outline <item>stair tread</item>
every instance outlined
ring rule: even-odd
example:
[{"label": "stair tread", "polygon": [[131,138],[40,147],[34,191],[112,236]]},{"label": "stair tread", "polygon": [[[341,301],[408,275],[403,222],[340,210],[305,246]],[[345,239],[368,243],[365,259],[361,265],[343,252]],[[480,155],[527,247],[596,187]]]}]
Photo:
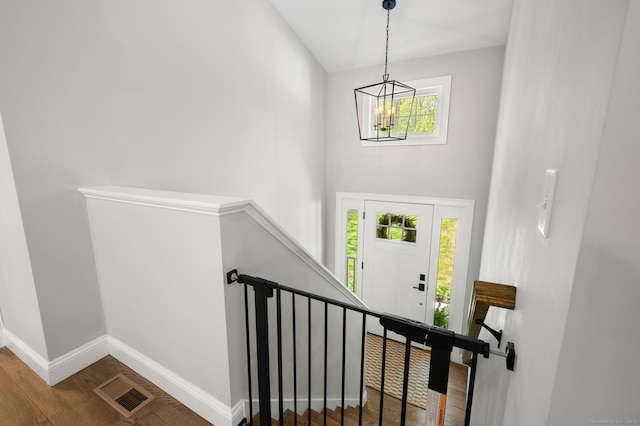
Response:
[{"label": "stair tread", "polygon": [[[309,412],[308,408],[302,415],[296,415],[292,410],[288,409],[284,411],[283,422],[283,426],[292,426],[297,423],[298,426],[324,426],[324,409],[320,412],[311,409],[311,423],[309,423]],[[358,426],[360,411],[359,406],[348,406],[344,411],[344,425],[349,426]],[[342,408],[337,406],[335,410],[327,409],[326,426],[340,426],[342,421]],[[366,407],[362,407],[362,425],[367,426],[373,426],[378,424],[378,413],[371,410]],[[253,426],[260,426],[259,412],[254,417]],[[278,426],[279,422],[273,418],[270,426]],[[383,419],[387,422],[386,415]]]},{"label": "stair tread", "polygon": [[[312,410],[312,416],[313,424],[324,425],[324,409],[322,413]],[[329,426],[340,426],[339,416],[337,420],[334,416],[330,415],[333,410],[327,410],[327,415],[326,424]]]},{"label": "stair tread", "polygon": [[339,417],[344,413],[344,418],[346,422],[349,419],[355,420],[357,423],[358,419],[358,412],[354,413],[353,411],[349,411],[348,409],[342,410],[342,408],[337,406],[336,410],[335,410]]},{"label": "stair tread", "polygon": [[332,410],[327,410],[327,418],[330,419],[331,419],[339,424],[340,424],[341,419],[339,414],[336,411]]}]

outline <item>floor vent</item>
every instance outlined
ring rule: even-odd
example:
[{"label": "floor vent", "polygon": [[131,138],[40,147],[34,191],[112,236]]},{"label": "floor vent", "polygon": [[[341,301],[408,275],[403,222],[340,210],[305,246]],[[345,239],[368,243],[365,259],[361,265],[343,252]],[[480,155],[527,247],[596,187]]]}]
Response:
[{"label": "floor vent", "polygon": [[154,397],[153,395],[132,381],[122,374],[119,374],[96,388],[94,390],[99,396],[120,413],[126,417],[129,417],[151,401]]}]

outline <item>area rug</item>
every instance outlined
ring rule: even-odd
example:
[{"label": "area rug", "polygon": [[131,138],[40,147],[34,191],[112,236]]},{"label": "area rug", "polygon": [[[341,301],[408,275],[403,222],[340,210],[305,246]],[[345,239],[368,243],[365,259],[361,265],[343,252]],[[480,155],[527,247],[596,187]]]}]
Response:
[{"label": "area rug", "polygon": [[[412,347],[410,357],[410,368],[407,403],[426,409],[430,355],[430,351]],[[387,338],[384,393],[402,400],[405,349],[405,345]],[[367,360],[366,385],[380,391],[381,385],[381,371],[383,344],[383,337],[368,332],[367,339]]]}]

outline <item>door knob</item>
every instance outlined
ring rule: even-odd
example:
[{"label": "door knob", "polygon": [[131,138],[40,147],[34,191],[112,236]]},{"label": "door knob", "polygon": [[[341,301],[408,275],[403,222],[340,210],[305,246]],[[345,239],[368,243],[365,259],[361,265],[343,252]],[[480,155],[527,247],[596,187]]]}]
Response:
[{"label": "door knob", "polygon": [[419,283],[418,286],[415,286],[412,288],[417,289],[420,291],[425,291],[425,284],[423,283]]}]

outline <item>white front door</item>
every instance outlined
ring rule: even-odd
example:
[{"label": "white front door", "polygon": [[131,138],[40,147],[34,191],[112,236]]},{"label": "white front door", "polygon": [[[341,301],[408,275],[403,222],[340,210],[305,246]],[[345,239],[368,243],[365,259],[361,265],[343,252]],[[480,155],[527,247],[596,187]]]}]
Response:
[{"label": "white front door", "polygon": [[[422,322],[426,322],[430,256],[432,223],[433,219],[433,205],[374,201],[365,201],[365,211],[363,249],[363,270],[362,299],[373,310],[397,315]],[[382,328],[372,325],[370,331],[380,333]]]}]

